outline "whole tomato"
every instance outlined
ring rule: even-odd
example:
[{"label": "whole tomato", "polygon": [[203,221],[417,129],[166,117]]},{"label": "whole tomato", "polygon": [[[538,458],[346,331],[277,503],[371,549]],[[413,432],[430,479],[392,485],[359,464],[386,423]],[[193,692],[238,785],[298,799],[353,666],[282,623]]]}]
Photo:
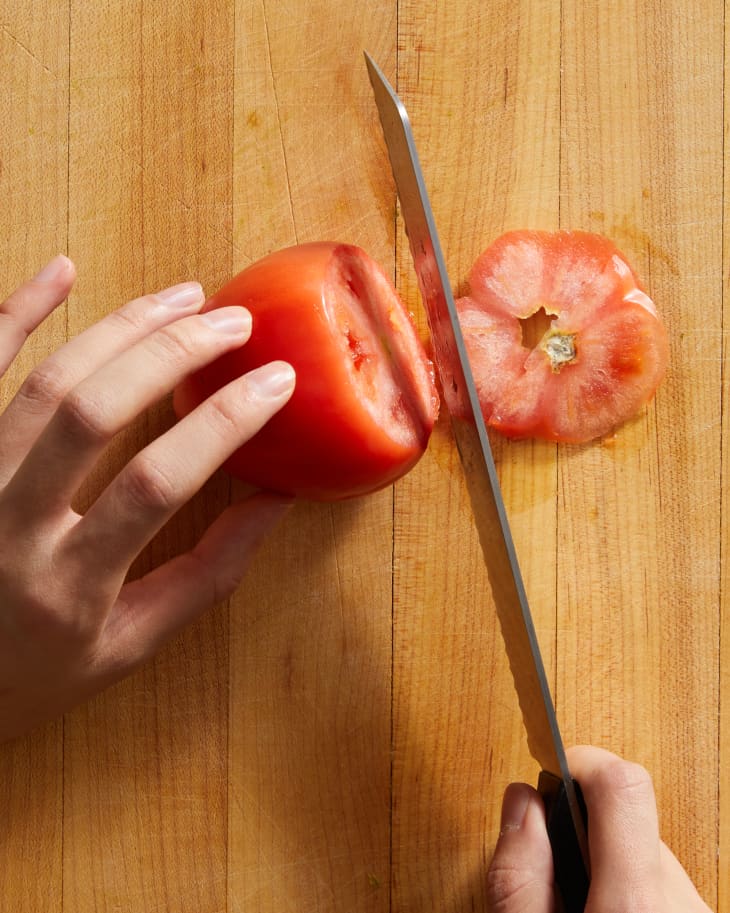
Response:
[{"label": "whole tomato", "polygon": [[206,303],[204,310],[233,305],[245,306],[253,316],[251,340],[187,379],[176,391],[174,401],[178,415],[184,415],[225,384],[256,367],[273,360],[287,360],[296,370],[296,388],[290,400],[267,425],[228,460],[225,467],[232,475],[259,487],[313,500],[336,500],[362,495],[389,485],[413,467],[425,450],[437,415],[438,403],[432,365],[421,344],[412,319],[380,266],[357,246],[319,241],[274,252],[244,269]]},{"label": "whole tomato", "polygon": [[[509,437],[533,437],[578,444],[607,434],[637,413],[653,396],[665,372],[669,355],[668,336],[652,301],[643,290],[627,260],[606,237],[579,231],[512,231],[499,238],[479,256],[471,270],[469,294],[455,302],[486,423]],[[530,339],[524,329],[540,314],[543,319],[537,338]]]}]

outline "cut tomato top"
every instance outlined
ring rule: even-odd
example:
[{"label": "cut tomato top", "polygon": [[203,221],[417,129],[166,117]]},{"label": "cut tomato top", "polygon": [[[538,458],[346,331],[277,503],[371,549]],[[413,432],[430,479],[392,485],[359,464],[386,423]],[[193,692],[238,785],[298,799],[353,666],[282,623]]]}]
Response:
[{"label": "cut tomato top", "polygon": [[[666,370],[668,359],[668,336],[651,299],[646,295],[625,258],[608,238],[584,232],[515,231],[505,234],[481,254],[470,272],[470,293],[456,302],[485,421],[505,435],[578,443],[606,435],[634,415],[652,398]],[[534,346],[523,340],[523,324],[543,309],[550,323]]]},{"label": "cut tomato top", "polygon": [[260,487],[314,500],[334,500],[366,494],[394,482],[416,463],[426,448],[439,409],[432,365],[419,339],[413,321],[381,267],[360,247],[329,242],[312,242],[277,251],[246,267],[207,302],[204,310],[238,304],[252,312],[253,328],[250,341],[192,375],[176,390],[175,405],[179,416],[187,413],[222,386],[270,360],[284,359],[296,370],[296,386],[290,401],[251,439],[232,455],[225,466],[233,475]]}]

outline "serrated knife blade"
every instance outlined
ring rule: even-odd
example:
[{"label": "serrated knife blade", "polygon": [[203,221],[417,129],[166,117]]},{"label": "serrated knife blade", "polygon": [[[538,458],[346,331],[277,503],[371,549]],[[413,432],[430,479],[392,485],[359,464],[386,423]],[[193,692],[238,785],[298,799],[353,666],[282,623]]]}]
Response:
[{"label": "serrated knife blade", "polygon": [[364,53],[390,161],[414,265],[432,339],[434,358],[468,489],[476,525],[526,731],[529,750],[542,769],[538,787],[545,801],[557,883],[566,913],[584,910],[589,881],[589,870],[585,812],[578,786],[571,777],[517,558],[491,448],[479,401],[409,120],[404,105],[372,58]]}]

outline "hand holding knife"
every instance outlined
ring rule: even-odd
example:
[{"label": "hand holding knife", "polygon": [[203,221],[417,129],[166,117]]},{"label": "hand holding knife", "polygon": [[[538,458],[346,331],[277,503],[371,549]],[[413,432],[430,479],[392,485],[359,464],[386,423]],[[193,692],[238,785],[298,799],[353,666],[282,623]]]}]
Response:
[{"label": "hand holding knife", "polygon": [[542,768],[537,787],[545,801],[548,831],[553,853],[556,884],[566,913],[579,913],[584,910],[590,880],[585,811],[578,784],[571,778],[505,510],[490,445],[477,394],[406,109],[372,58],[366,53],[366,62],[381,122],[433,344],[435,361],[469,492],[475,520],[527,734],[529,750]]}]

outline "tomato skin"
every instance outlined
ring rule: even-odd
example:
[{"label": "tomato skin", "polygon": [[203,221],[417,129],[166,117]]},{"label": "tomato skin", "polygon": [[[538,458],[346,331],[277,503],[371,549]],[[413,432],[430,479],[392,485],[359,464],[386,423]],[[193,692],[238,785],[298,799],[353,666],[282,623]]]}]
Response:
[{"label": "tomato skin", "polygon": [[207,302],[203,310],[233,305],[245,306],[252,314],[253,328],[250,341],[188,378],[175,393],[175,409],[182,417],[220,387],[252,369],[273,360],[286,360],[296,369],[296,387],[290,400],[263,428],[228,460],[225,467],[231,474],[259,487],[313,500],[336,500],[363,495],[391,484],[416,464],[425,449],[439,408],[432,368],[406,310],[381,268],[361,248],[329,242],[316,242],[279,250],[245,268]]},{"label": "tomato skin", "polygon": [[[608,434],[640,411],[653,396],[665,372],[669,355],[668,335],[654,307],[625,258],[608,238],[585,232],[514,231],[501,236],[478,257],[470,273],[470,293],[456,302],[486,424],[510,437],[531,437],[580,444]],[[536,347],[522,345],[522,323],[542,309],[554,320]]]}]

